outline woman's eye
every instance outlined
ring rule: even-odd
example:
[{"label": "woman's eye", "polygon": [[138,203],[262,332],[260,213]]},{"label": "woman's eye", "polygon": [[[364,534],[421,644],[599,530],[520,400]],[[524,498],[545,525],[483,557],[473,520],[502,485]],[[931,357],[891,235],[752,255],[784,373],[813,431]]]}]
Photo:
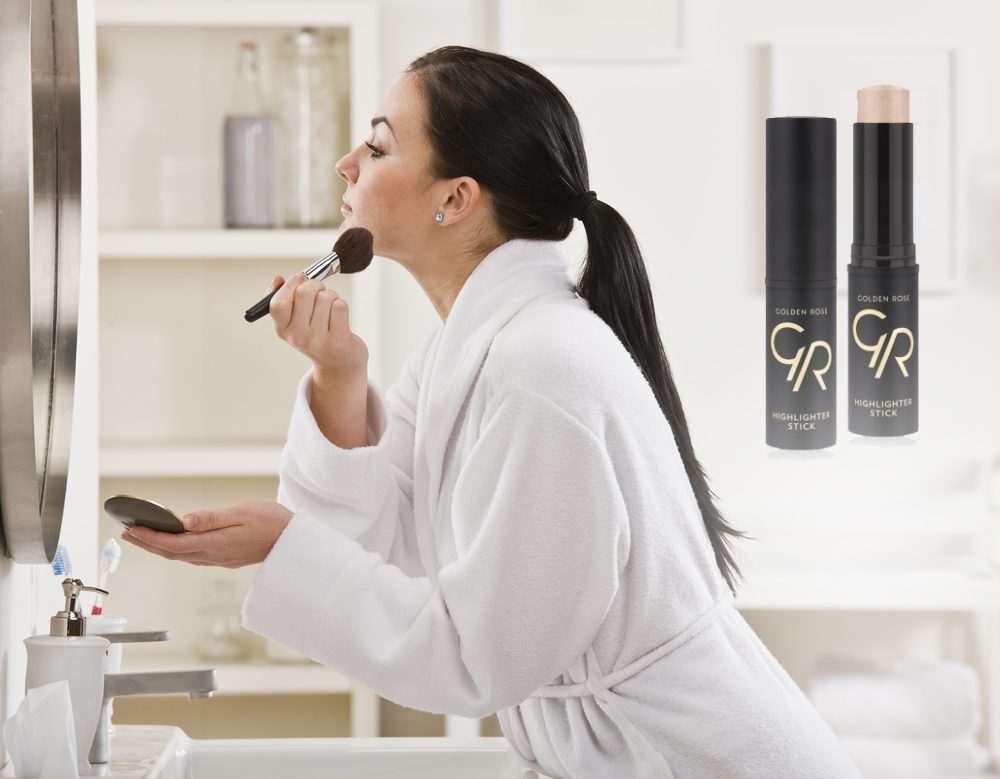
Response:
[{"label": "woman's eye", "polygon": [[379,158],[383,156],[383,152],[369,142],[365,141],[365,145],[371,150],[371,158]]}]

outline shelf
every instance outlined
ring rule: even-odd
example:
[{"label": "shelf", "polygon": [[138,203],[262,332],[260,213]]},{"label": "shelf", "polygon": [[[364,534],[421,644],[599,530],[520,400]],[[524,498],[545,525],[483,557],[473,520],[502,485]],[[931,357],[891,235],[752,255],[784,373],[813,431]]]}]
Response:
[{"label": "shelf", "polygon": [[339,236],[339,228],[320,229],[193,229],[145,230],[101,229],[98,238],[98,251],[100,259],[190,259],[195,258],[218,259],[300,259],[310,264],[328,254]]},{"label": "shelf", "polygon": [[276,26],[333,25],[373,27],[378,13],[366,4],[325,0],[286,0],[279,4],[273,3],[239,2],[237,10],[235,0],[146,0],[140,3],[133,0],[95,0],[95,22],[101,26],[135,26],[150,27],[173,26]]},{"label": "shelf", "polygon": [[284,664],[258,662],[236,663],[215,663],[188,656],[166,654],[137,660],[129,660],[127,651],[123,653],[122,673],[209,668],[216,668],[219,689],[214,695],[321,694],[344,694],[353,692],[356,687],[350,679],[332,669],[316,663]]},{"label": "shelf", "polygon": [[277,476],[282,445],[268,446],[102,446],[100,450],[100,477],[127,477],[228,476]]},{"label": "shelf", "polygon": [[970,611],[1000,608],[1000,572],[986,561],[950,567],[914,567],[895,570],[868,570],[848,567],[823,569],[819,568],[807,571],[774,570],[746,573],[746,584],[739,586],[735,606],[743,610],[830,610],[853,611]]}]

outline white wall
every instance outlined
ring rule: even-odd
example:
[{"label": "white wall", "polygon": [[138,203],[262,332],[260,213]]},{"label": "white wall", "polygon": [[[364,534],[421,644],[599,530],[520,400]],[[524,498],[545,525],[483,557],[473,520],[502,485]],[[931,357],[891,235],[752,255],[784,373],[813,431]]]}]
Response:
[{"label": "white wall", "polygon": [[[679,63],[591,64],[533,62],[566,93],[582,121],[594,190],[629,220],[643,248],[656,300],[658,321],[700,457],[737,525],[747,526],[768,515],[768,494],[828,495],[832,483],[846,500],[884,491],[886,467],[899,494],[916,496],[927,489],[966,485],[981,450],[1000,447],[1000,405],[983,402],[1000,376],[991,335],[1000,329],[1000,268],[991,249],[1000,237],[1000,141],[995,131],[1000,109],[993,90],[1000,68],[993,32],[1000,27],[1000,5],[979,0],[940,4],[885,0],[875,4],[857,0],[831,5],[779,0],[692,0],[694,53]],[[813,467],[793,465],[764,445],[763,316],[763,167],[764,121],[767,115],[767,42],[797,36],[933,39],[948,35],[962,50],[961,178],[965,203],[963,245],[968,284],[961,292],[921,296],[921,395],[919,445],[873,450],[847,432],[843,407],[837,445]],[[427,49],[446,43],[493,45],[490,2],[382,3],[383,84],[386,88],[409,61]],[[400,336],[383,358],[387,375],[394,375],[426,327],[437,321],[418,286],[397,265],[392,265],[396,304],[385,332]],[[844,275],[850,246],[838,246],[838,273]],[[840,398],[846,398],[846,369],[840,370]],[[850,149],[841,148],[840,164],[850,166]],[[929,266],[938,259],[919,253],[917,262]],[[583,246],[578,228],[571,239],[573,249]],[[796,470],[796,484],[787,484],[790,467]]]},{"label": "white wall", "polygon": [[[1000,269],[992,249],[1000,236],[1000,138],[995,131],[1000,112],[993,90],[1000,68],[992,30],[1000,29],[1000,6],[980,0],[942,4],[852,0],[834,5],[785,1],[693,0],[694,52],[689,59],[676,63],[596,64],[533,62],[566,93],[582,121],[594,190],[629,220],[643,249],[656,301],[658,322],[689,421],[696,449],[735,525],[753,531],[780,521],[773,498],[800,497],[808,508],[819,498],[839,515],[868,495],[882,495],[889,488],[916,508],[927,491],[968,487],[983,451],[1000,448],[1000,405],[987,402],[1000,378],[992,335],[1000,330]],[[967,287],[955,293],[925,293],[921,299],[920,431],[910,441],[885,450],[848,434],[842,402],[838,444],[824,456],[793,460],[764,446],[763,150],[767,99],[766,43],[777,38],[817,36],[931,39],[950,35],[962,48],[962,145],[959,155],[966,208],[963,223]],[[386,3],[384,39],[388,70],[399,69],[433,43],[492,41],[487,4],[432,4],[411,15],[409,3]],[[399,325],[402,321],[437,324],[421,292],[404,271],[394,292],[399,297],[385,331],[399,336],[398,349],[385,356],[387,375],[394,375],[422,330]],[[838,246],[838,273],[844,275],[850,245]],[[846,366],[841,366],[839,393],[846,399]],[[850,165],[850,149],[841,149],[840,164]],[[579,227],[571,238],[572,248],[582,247]],[[918,262],[930,266],[937,258],[919,253]],[[808,510],[788,522],[808,521]]]}]

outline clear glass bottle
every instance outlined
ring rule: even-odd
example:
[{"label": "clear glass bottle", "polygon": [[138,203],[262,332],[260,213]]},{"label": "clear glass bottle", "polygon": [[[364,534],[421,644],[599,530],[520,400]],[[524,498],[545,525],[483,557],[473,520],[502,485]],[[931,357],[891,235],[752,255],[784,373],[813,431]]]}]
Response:
[{"label": "clear glass bottle", "polygon": [[335,227],[343,219],[339,206],[347,184],[336,174],[335,166],[343,146],[339,68],[345,67],[343,46],[312,27],[305,27],[285,38],[280,49],[279,68],[278,113],[282,140],[281,193],[283,225],[290,227]]},{"label": "clear glass bottle", "polygon": [[266,110],[259,82],[257,47],[253,40],[245,40],[240,43],[237,81],[231,110],[224,119],[224,202],[225,224],[226,228],[243,227],[264,228],[277,226],[276,155],[276,120]]}]

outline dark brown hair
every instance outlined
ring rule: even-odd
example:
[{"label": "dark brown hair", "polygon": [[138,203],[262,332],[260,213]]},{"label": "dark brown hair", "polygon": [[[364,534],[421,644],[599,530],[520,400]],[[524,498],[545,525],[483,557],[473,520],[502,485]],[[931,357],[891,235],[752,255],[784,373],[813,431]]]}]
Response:
[{"label": "dark brown hair", "polygon": [[[589,189],[588,165],[578,118],[564,95],[550,80],[526,64],[501,54],[460,46],[444,46],[415,59],[406,70],[415,74],[425,100],[428,134],[433,152],[432,174],[440,178],[472,177],[489,193],[497,225],[506,239],[564,240],[571,232],[578,197]],[[731,536],[746,537],[728,525],[714,503],[714,496],[694,452],[682,406],[660,338],[646,268],[634,234],[622,216],[608,204],[596,199],[581,213],[589,247],[577,291],[611,328],[641,369],[673,431],[680,454],[697,499],[721,573],[734,592],[734,576],[742,577],[730,551]]]}]

